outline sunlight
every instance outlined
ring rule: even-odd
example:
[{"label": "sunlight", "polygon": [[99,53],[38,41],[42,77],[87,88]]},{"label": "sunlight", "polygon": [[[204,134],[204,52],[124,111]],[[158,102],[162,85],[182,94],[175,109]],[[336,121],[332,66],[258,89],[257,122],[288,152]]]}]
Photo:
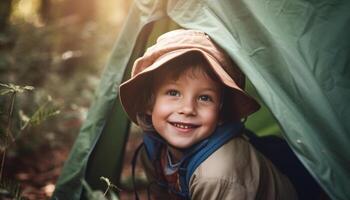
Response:
[{"label": "sunlight", "polygon": [[13,8],[13,12],[11,16],[11,22],[15,23],[18,21],[24,20],[25,21],[29,23],[31,23],[37,26],[39,26],[41,25],[39,16],[38,15],[38,11],[40,7],[40,1],[38,0],[20,0],[16,2],[15,1]]},{"label": "sunlight", "polygon": [[130,4],[130,2],[123,0],[104,0],[106,1],[101,1],[97,2],[97,6],[99,7],[98,12],[99,12],[98,17],[99,15],[100,20],[106,21],[107,23],[116,24],[120,24],[125,20]]}]

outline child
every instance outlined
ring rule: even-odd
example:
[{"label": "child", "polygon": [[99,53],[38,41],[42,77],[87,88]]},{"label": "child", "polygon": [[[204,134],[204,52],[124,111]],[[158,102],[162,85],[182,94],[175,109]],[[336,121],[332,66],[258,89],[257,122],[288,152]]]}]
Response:
[{"label": "child", "polygon": [[242,119],[258,110],[259,106],[257,102],[243,91],[244,85],[244,76],[222,49],[215,45],[205,33],[198,31],[181,29],[169,32],[159,37],[156,44],[148,49],[144,55],[135,61],[132,73],[132,77],[120,86],[120,98],[123,106],[130,119],[141,127],[144,132],[144,145],[141,149],[141,159],[147,176],[150,181],[150,193],[154,199],[191,199],[196,200],[203,199],[207,200],[222,199],[264,199],[268,200],[279,199],[297,199],[294,189],[288,179],[275,168],[273,164],[253,148],[242,134],[244,130]]}]

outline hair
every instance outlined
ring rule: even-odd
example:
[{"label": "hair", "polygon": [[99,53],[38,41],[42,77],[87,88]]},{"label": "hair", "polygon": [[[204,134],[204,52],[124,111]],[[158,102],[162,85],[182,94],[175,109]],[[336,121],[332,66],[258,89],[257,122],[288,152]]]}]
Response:
[{"label": "hair", "polygon": [[198,52],[194,52],[192,53],[188,53],[184,55],[174,59],[164,64],[165,65],[156,69],[145,78],[144,87],[143,91],[140,91],[140,95],[137,99],[138,103],[136,103],[135,107],[138,111],[136,115],[137,121],[138,124],[143,131],[154,131],[154,129],[151,116],[147,112],[152,109],[154,104],[155,98],[154,83],[155,77],[162,77],[163,74],[169,74],[173,80],[177,80],[182,74],[188,70],[192,70],[190,75],[195,77],[198,72],[203,73],[214,81],[215,81],[222,85],[222,93],[220,113],[220,117],[221,121],[227,121],[229,117],[228,109],[225,109],[227,103],[226,92],[227,88],[223,85],[218,76],[213,71],[210,67],[206,59]]}]

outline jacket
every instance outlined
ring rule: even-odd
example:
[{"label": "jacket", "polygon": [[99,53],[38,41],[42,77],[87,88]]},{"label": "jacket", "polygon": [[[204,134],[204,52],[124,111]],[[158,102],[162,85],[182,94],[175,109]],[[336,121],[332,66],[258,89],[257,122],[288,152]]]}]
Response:
[{"label": "jacket", "polygon": [[[286,176],[281,173],[270,161],[257,151],[254,148],[244,136],[240,136],[232,139],[218,149],[203,162],[199,165],[192,175],[190,180],[189,187],[191,199],[196,200],[202,200],[200,199],[211,200],[217,199],[224,200],[242,200],[249,199],[276,200],[280,199],[287,200],[292,200],[297,199],[297,195],[292,185]],[[169,193],[164,189],[155,184],[157,177],[153,165],[148,158],[145,151],[141,149],[141,161],[144,167],[147,177],[150,182],[150,190],[151,194],[154,199],[178,199],[177,197]]]}]

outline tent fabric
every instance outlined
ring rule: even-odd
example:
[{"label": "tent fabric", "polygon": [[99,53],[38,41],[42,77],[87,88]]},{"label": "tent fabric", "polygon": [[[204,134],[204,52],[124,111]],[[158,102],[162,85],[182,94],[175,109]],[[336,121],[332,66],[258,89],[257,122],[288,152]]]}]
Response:
[{"label": "tent fabric", "polygon": [[[278,1],[239,0],[235,1],[227,0],[214,1],[210,0],[159,0],[149,1],[139,0],[134,2],[127,20],[103,74],[100,85],[96,92],[96,97],[57,183],[52,199],[80,199],[82,194],[81,179],[87,178],[89,183],[99,189],[97,178],[106,174],[113,181],[119,179],[122,154],[127,136],[128,122],[118,102],[117,87],[125,77],[128,77],[131,64],[144,50],[147,41],[152,41],[152,30],[156,29],[155,24],[168,17],[181,27],[202,30],[212,37],[215,42],[224,49],[239,66],[255,88],[260,97],[278,122],[283,131],[283,136],[301,161],[332,199],[342,200],[350,199],[350,193],[347,189],[350,175],[350,151],[347,147],[350,141],[350,67],[350,41],[348,37],[350,30],[350,1],[335,0],[319,1],[292,0]],[[158,26],[158,33],[169,30],[168,25]],[[109,167],[102,161],[115,160]],[[105,145],[107,140],[116,148]]]}]

